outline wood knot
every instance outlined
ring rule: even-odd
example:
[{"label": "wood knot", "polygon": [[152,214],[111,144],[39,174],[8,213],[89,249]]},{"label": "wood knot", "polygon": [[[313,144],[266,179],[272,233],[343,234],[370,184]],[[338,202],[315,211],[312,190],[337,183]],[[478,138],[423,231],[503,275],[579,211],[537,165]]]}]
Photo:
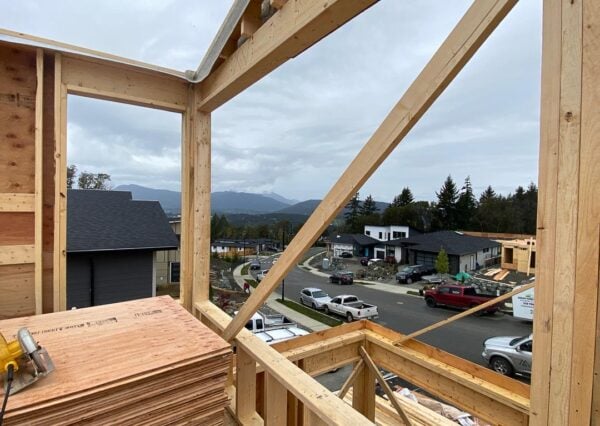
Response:
[{"label": "wood knot", "polygon": [[569,111],[565,113],[565,118],[567,122],[571,122],[573,118],[573,113]]},{"label": "wood knot", "polygon": [[16,134],[12,133],[7,133],[6,136],[7,139],[15,139],[17,138]]}]

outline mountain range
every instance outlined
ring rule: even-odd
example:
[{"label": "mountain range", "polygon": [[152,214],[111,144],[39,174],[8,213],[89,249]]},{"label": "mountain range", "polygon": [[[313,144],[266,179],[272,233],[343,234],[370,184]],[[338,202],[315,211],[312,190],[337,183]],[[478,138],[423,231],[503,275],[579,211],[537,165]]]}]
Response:
[{"label": "mountain range", "polygon": [[[288,220],[292,222],[300,222],[312,213],[321,201],[314,199],[298,202],[274,193],[266,193],[260,194],[229,191],[211,192],[211,213],[226,214],[229,220],[235,222],[253,224],[275,222],[279,220]],[[176,191],[150,188],[133,184],[117,186],[114,190],[131,192],[134,199],[159,201],[164,211],[169,215],[180,215],[181,193]],[[383,211],[389,203],[376,202],[379,211]]]}]

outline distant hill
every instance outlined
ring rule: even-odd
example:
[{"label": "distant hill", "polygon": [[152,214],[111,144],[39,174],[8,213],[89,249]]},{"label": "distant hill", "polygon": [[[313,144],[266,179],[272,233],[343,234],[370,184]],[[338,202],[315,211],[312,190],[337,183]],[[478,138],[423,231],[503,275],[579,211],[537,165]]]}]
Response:
[{"label": "distant hill", "polygon": [[120,185],[113,189],[119,191],[128,191],[132,193],[133,199],[159,201],[166,214],[179,214],[181,206],[181,193],[177,191],[173,191],[160,189],[155,189],[133,184],[126,185]]},{"label": "distant hill", "polygon": [[225,215],[229,223],[236,226],[243,226],[271,225],[283,221],[287,221],[294,225],[303,224],[309,216],[304,215],[280,213],[268,213],[266,214],[227,214]]},{"label": "distant hill", "polygon": [[[223,192],[213,192],[211,195],[211,208],[212,212],[220,213],[243,214],[258,214],[275,212],[289,206],[289,203],[282,202],[279,199],[286,199],[276,194],[265,195],[228,191]],[[134,199],[159,201],[164,211],[168,214],[179,214],[181,206],[181,192],[150,188],[133,184],[128,185],[118,185],[114,190],[131,192]],[[275,195],[278,199],[273,198]]]},{"label": "distant hill", "polygon": [[282,196],[276,193],[272,192],[263,192],[261,195],[274,199],[283,203],[287,205],[293,205],[299,203],[299,201],[294,199],[289,199]]},{"label": "distant hill", "polygon": [[287,204],[264,195],[227,191],[225,192],[213,192],[211,195],[211,211],[219,213],[236,213],[255,214],[276,212],[288,206]]},{"label": "distant hill", "polygon": [[[309,216],[314,211],[321,201],[322,200],[316,200],[312,199],[314,200],[309,200],[298,203],[278,211],[277,213],[293,214],[297,214]],[[381,202],[376,201],[376,205],[380,214],[389,206],[389,203]],[[347,210],[345,209],[339,214],[342,215]]]}]

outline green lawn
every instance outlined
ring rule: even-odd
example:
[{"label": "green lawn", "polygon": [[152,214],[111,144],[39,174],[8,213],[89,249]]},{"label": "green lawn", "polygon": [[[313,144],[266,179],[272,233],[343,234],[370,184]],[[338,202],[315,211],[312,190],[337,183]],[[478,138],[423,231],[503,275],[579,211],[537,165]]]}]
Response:
[{"label": "green lawn", "polygon": [[258,284],[258,282],[252,279],[245,279],[246,282],[248,282],[248,284],[254,288],[256,288]]},{"label": "green lawn", "polygon": [[249,263],[245,265],[241,270],[241,275],[243,276],[248,274],[248,270],[250,265]]},{"label": "green lawn", "polygon": [[342,321],[331,317],[288,299],[284,300],[280,299],[277,299],[278,302],[283,304],[289,308],[294,310],[302,314],[322,323],[332,327],[342,324]]}]

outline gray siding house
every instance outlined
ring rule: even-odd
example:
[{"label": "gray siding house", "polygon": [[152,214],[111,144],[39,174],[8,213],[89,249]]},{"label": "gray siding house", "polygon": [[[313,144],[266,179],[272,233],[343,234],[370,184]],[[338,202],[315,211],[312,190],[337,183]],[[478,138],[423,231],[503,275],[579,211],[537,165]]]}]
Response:
[{"label": "gray siding house", "polygon": [[132,200],[131,192],[91,190],[69,190],[67,208],[67,309],[93,306],[147,297],[155,296],[154,251],[176,249],[179,243],[159,203],[154,201],[142,201]]}]

